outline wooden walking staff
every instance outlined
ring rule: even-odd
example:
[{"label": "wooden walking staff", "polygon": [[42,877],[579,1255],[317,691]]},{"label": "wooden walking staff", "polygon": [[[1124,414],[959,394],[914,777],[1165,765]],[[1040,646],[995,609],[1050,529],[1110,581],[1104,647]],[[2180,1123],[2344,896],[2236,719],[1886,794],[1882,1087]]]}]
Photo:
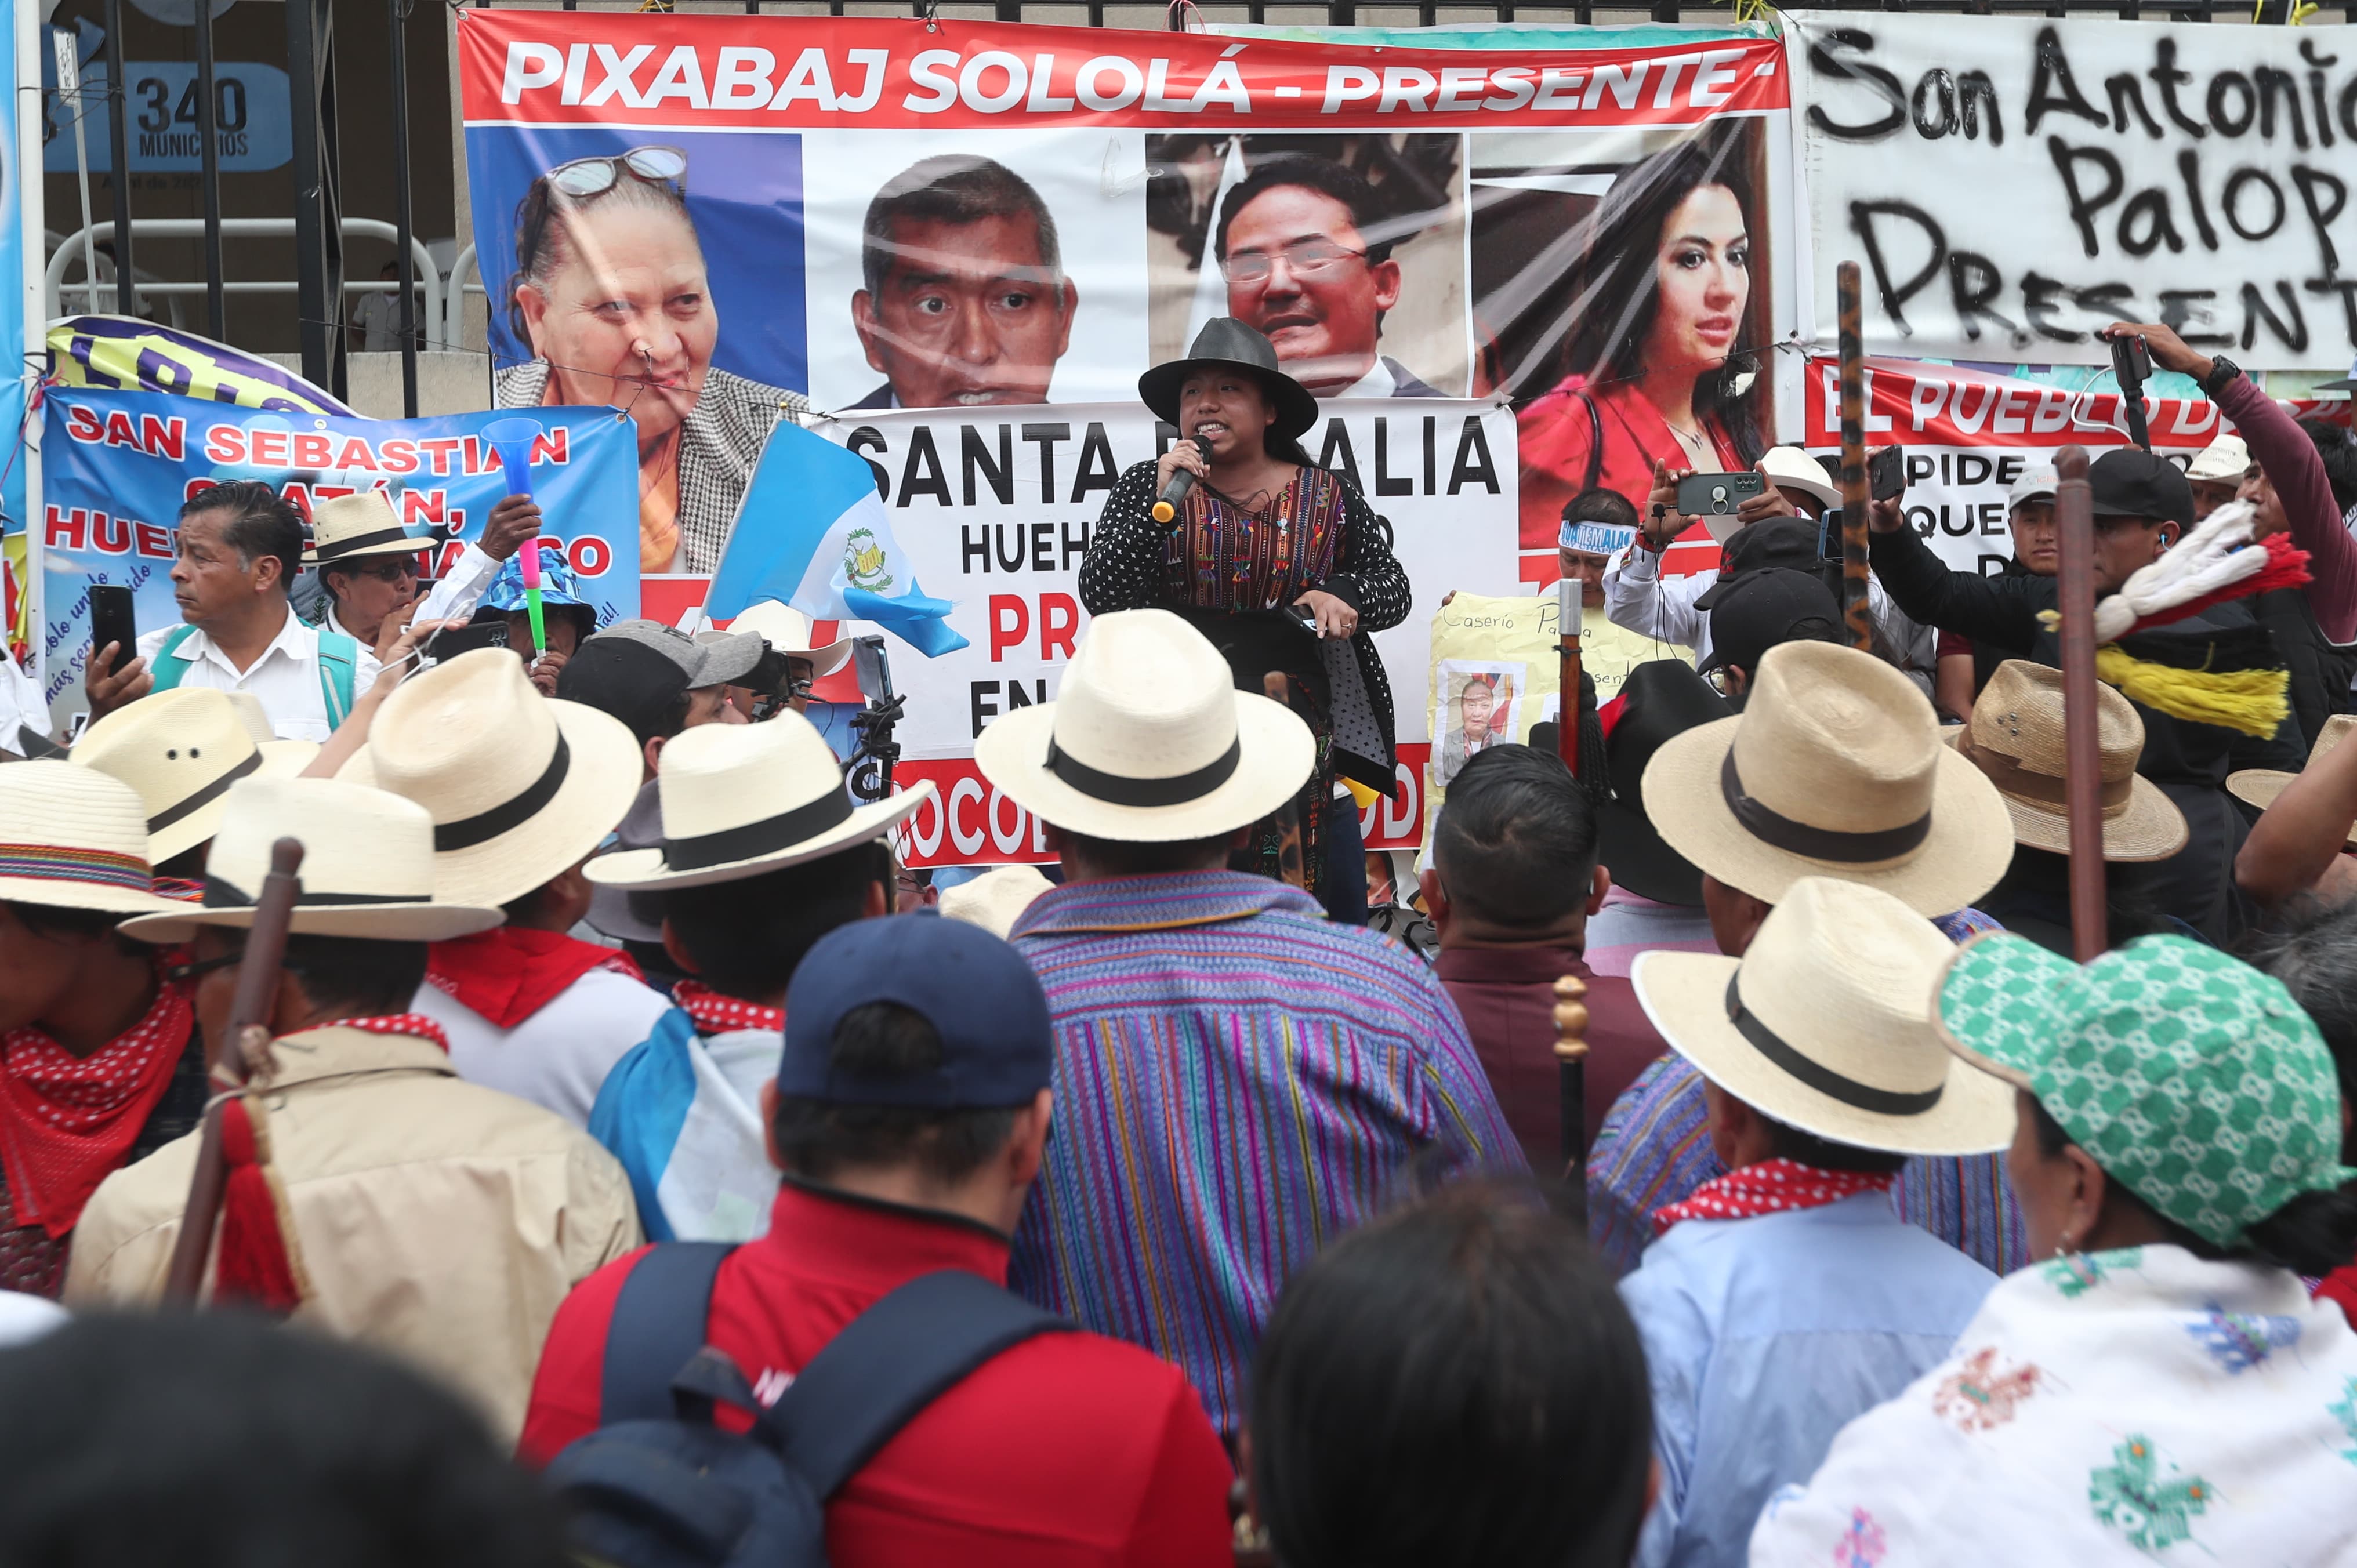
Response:
[{"label": "wooden walking staff", "polygon": [[165,1301],[190,1306],[198,1300],[229,1176],[221,1132],[222,1098],[243,1089],[254,1060],[266,1058],[269,1021],[278,986],[285,942],[299,886],[296,875],[304,856],[304,846],[292,837],[277,839],[272,849],[271,869],[258,893],[255,912],[240,964],[230,1019],[221,1037],[209,1042],[209,1076],[214,1097],[206,1111],[189,1195],[167,1271]]},{"label": "wooden walking staff", "polygon": [[2108,946],[2098,726],[2092,497],[2088,476],[2090,460],[2083,446],[2064,446],[2057,455],[2058,487],[2056,510],[2060,540],[2059,608],[2065,714],[2065,786],[2069,843],[2069,880],[2074,958],[2083,964],[2101,955]]},{"label": "wooden walking staff", "polygon": [[1842,262],[1837,268],[1841,453],[1839,485],[1843,500],[1843,608],[1850,645],[1862,651],[1871,651],[1871,628],[1868,609],[1868,485],[1863,429],[1866,393],[1862,346],[1861,273],[1856,262]]},{"label": "wooden walking staff", "polygon": [[1559,681],[1557,745],[1559,757],[1577,779],[1579,767],[1579,734],[1583,717],[1581,695],[1583,674],[1581,639],[1584,585],[1578,577],[1566,575],[1558,580],[1558,631]]}]

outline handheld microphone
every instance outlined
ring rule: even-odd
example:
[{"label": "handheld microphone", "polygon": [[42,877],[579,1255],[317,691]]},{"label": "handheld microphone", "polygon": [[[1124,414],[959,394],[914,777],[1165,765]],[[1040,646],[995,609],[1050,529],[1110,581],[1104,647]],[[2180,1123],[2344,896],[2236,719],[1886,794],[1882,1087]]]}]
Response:
[{"label": "handheld microphone", "polygon": [[1197,482],[1197,477],[1192,472],[1184,468],[1177,468],[1151,509],[1151,517],[1158,523],[1169,523],[1176,518],[1178,509]]}]

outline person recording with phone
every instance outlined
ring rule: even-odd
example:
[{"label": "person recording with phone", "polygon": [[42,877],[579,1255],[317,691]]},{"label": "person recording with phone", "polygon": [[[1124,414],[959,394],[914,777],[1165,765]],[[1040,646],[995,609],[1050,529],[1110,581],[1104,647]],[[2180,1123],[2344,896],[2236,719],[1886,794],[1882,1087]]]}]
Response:
[{"label": "person recording with phone", "polygon": [[[1838,516],[1839,493],[1821,463],[1797,447],[1777,446],[1765,453],[1751,470],[1767,483],[1759,492],[1739,499],[1727,529],[1724,516],[1699,516],[1681,509],[1680,489],[1709,491],[1692,471],[1657,463],[1636,542],[1614,558],[1603,575],[1605,614],[1613,624],[1642,637],[1694,648],[1697,669],[1711,668],[1712,639],[1709,615],[1721,585],[1754,570],[1781,569],[1815,572],[1829,548],[1822,536],[1826,518]],[[1876,583],[1868,585],[1876,653],[1905,673],[1929,696],[1936,666],[1936,634],[1903,616]],[[1671,543],[1698,521],[1711,524],[1722,548],[1720,567],[1667,577],[1662,571]],[[1903,490],[1903,454],[1886,448],[1902,460],[1883,459],[1884,471]]]},{"label": "person recording with phone", "polygon": [[[1336,793],[1338,774],[1387,796],[1394,788],[1392,693],[1369,634],[1402,623],[1412,606],[1409,581],[1391,550],[1388,528],[1345,477],[1311,463],[1298,438],[1319,418],[1316,398],[1283,369],[1269,338],[1236,319],[1222,317],[1207,324],[1184,357],[1150,369],[1139,381],[1142,400],[1181,437],[1158,461],[1131,466],[1108,497],[1080,571],[1081,599],[1092,615],[1161,607],[1189,618],[1224,655],[1239,690],[1260,693],[1268,671],[1286,674],[1294,705],[1318,736],[1319,762],[1297,800],[1307,886],[1336,918],[1364,923],[1364,884],[1357,806]],[[1283,836],[1266,823],[1254,840],[1254,865],[1278,876]]]}]

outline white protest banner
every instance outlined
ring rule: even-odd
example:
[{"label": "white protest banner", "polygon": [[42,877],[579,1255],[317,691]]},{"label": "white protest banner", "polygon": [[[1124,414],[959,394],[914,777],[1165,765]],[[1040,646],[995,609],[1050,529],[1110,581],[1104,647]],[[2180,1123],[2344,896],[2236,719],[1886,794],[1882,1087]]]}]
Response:
[{"label": "white protest banner", "polygon": [[1820,349],[1832,348],[1834,262],[1856,258],[1865,270],[1865,336],[1868,352],[1988,361],[2091,364],[2108,360],[2096,329],[2113,319],[2159,321],[2253,369],[2346,368],[2357,346],[2357,226],[2350,188],[2357,169],[2357,55],[2341,28],[2226,27],[2176,22],[1788,12],[1814,251]]},{"label": "white protest banner", "polygon": [[[909,859],[917,866],[1050,859],[1038,822],[985,782],[971,762],[974,737],[1009,709],[1054,700],[1061,670],[1089,622],[1079,594],[1079,569],[1106,495],[1124,468],[1157,457],[1176,434],[1138,404],[1064,404],[1023,410],[877,411],[819,424],[816,431],[863,456],[874,467],[899,548],[928,594],[955,602],[948,622],[971,646],[934,660],[890,645],[895,689],[909,698],[896,783],[932,779],[941,796],[910,822]],[[1474,401],[1426,400],[1337,407],[1302,439],[1312,458],[1349,478],[1392,530],[1394,548],[1420,601],[1402,625],[1374,636],[1394,694],[1399,798],[1374,805],[1361,821],[1371,847],[1412,846],[1421,833],[1430,610],[1448,590],[1503,594],[1516,587],[1514,492],[1515,424],[1511,410]],[[703,579],[670,576],[648,584],[658,614],[702,601]]]},{"label": "white protest banner", "polygon": [[[652,575],[712,571],[775,410],[1022,407],[1128,401],[1141,371],[1178,356],[1208,317],[1231,315],[1269,336],[1281,365],[1323,400],[1507,399],[1519,410],[1522,582],[1552,583],[1563,504],[1593,485],[1642,499],[1655,458],[1684,459],[1672,426],[1700,433],[1727,466],[1792,417],[1770,350],[1800,326],[1802,258],[1783,45],[1773,38],[1692,31],[1494,33],[1480,48],[867,16],[655,14],[467,7],[455,21],[475,242],[490,295],[497,403],[602,402],[630,410],[642,446],[641,569]],[[629,245],[647,283],[623,301],[587,259]]]}]

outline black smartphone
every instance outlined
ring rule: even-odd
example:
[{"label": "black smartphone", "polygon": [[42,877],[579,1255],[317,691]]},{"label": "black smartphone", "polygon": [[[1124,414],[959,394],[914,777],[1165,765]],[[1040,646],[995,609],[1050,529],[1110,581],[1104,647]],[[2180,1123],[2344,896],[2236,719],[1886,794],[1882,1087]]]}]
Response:
[{"label": "black smartphone", "polygon": [[102,673],[111,676],[136,656],[137,634],[134,591],[126,585],[92,583],[88,591],[91,607],[91,658],[94,660],[110,643],[117,644],[118,651]]},{"label": "black smartphone", "polygon": [[422,653],[436,662],[456,658],[464,653],[485,648],[507,648],[509,644],[509,626],[504,620],[495,619],[441,628],[429,637]]},{"label": "black smartphone", "polygon": [[1679,481],[1676,495],[1677,510],[1688,516],[1731,515],[1737,512],[1744,499],[1763,493],[1769,481],[1756,471],[1693,474]]},{"label": "black smartphone", "polygon": [[2152,377],[2152,364],[2147,341],[2141,335],[2130,333],[2113,338],[2110,344],[2115,377],[2125,393],[2140,387]]},{"label": "black smartphone", "polygon": [[1871,498],[1878,500],[1892,499],[1903,495],[1906,486],[1906,471],[1903,447],[1894,445],[1878,451],[1869,459],[1868,473]]},{"label": "black smartphone", "polygon": [[871,635],[854,639],[853,650],[856,681],[860,693],[870,703],[889,703],[895,696],[884,638]]}]

